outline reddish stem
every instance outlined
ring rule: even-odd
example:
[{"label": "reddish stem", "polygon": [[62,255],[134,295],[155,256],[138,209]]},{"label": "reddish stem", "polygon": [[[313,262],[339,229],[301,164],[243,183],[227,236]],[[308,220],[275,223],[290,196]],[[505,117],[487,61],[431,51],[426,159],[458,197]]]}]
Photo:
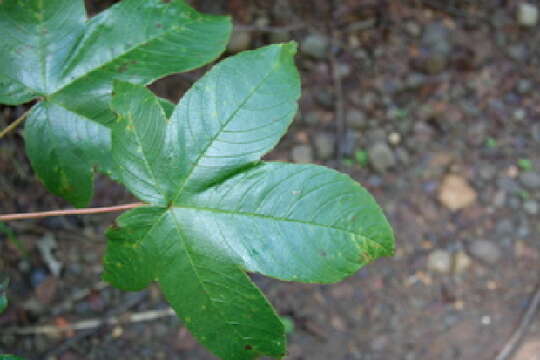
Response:
[{"label": "reddish stem", "polygon": [[55,210],[53,211],[39,212],[20,214],[10,214],[0,215],[0,222],[18,220],[39,218],[48,217],[70,215],[95,214],[121,211],[139,207],[146,205],[145,203],[131,203],[133,204],[128,204],[109,207],[94,208],[76,209]]}]

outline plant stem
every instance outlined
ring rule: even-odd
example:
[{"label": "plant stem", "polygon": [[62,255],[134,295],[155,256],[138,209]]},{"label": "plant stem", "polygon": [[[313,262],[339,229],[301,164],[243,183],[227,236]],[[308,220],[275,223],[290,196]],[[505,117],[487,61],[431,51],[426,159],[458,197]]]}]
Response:
[{"label": "plant stem", "polygon": [[13,130],[25,120],[28,115],[29,111],[29,110],[25,112],[22,115],[0,132],[0,139],[1,139],[7,134],[11,131]]},{"label": "plant stem", "polygon": [[70,215],[95,214],[114,212],[140,207],[146,205],[145,203],[142,203],[134,203],[128,204],[109,207],[94,208],[78,209],[70,209],[49,211],[43,212],[39,212],[20,214],[12,214],[0,215],[0,222],[4,221],[8,221],[39,218],[48,217]]}]

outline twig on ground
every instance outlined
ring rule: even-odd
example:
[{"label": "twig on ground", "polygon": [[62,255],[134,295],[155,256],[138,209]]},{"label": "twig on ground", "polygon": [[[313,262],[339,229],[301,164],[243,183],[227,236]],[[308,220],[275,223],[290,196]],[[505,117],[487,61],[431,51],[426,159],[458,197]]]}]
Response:
[{"label": "twig on ground", "polygon": [[70,209],[31,213],[11,214],[0,215],[0,222],[4,221],[8,221],[39,218],[57,216],[72,215],[95,214],[121,211],[139,207],[146,205],[145,203],[131,203],[133,204],[128,204],[109,207],[94,208],[76,209]]},{"label": "twig on ground", "polygon": [[28,115],[30,110],[29,110],[25,112],[22,115],[14,121],[1,131],[0,132],[0,139],[1,139],[6,135],[13,130],[18,126],[26,119]]},{"label": "twig on ground", "polygon": [[510,357],[517,349],[528,330],[539,308],[540,302],[540,283],[536,289],[532,296],[526,311],[521,319],[519,326],[515,330],[511,337],[510,337],[501,351],[497,355],[494,360],[506,360],[510,359]]},{"label": "twig on ground", "polygon": [[55,336],[60,335],[69,331],[78,331],[95,329],[105,325],[112,326],[116,325],[134,323],[150,321],[166,317],[176,316],[174,310],[167,308],[168,309],[156,310],[152,310],[130,314],[129,317],[122,313],[120,316],[110,317],[103,319],[88,319],[64,326],[50,325],[44,325],[24,327],[13,327],[2,330],[2,334],[7,335],[17,335],[21,336],[36,335],[50,335]]},{"label": "twig on ground", "polygon": [[[130,297],[118,306],[111,310],[101,319],[88,320],[77,323],[78,329],[73,327],[73,325],[67,324],[64,326],[55,326],[61,332],[50,332],[47,334],[60,334],[77,330],[85,330],[68,339],[55,348],[47,352],[47,353],[43,358],[48,358],[59,355],[73,346],[78,342],[87,337],[91,336],[104,326],[111,325],[116,325],[124,322],[119,319],[119,316],[138,304],[147,297],[147,292],[142,292]],[[41,328],[42,332],[45,328]]]}]

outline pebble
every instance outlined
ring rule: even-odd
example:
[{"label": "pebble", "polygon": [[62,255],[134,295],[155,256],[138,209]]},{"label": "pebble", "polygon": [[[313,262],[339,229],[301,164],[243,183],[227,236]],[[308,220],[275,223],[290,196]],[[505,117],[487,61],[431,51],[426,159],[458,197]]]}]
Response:
[{"label": "pebble", "polygon": [[346,132],[342,147],[343,154],[346,156],[352,156],[354,153],[356,149],[360,137],[359,133],[350,130]]},{"label": "pebble", "polygon": [[422,30],[419,24],[415,22],[411,21],[405,23],[405,28],[407,32],[410,35],[414,37],[416,37],[420,36]]},{"label": "pebble", "polygon": [[519,179],[522,184],[526,187],[531,189],[535,189],[540,188],[540,173],[536,172],[532,172],[531,171],[527,172],[524,172],[520,174]]},{"label": "pebble", "polygon": [[452,263],[451,258],[451,254],[445,250],[439,249],[430,253],[428,257],[427,264],[429,270],[441,273],[446,274],[450,272]]},{"label": "pebble", "polygon": [[540,142],[540,123],[537,123],[532,126],[531,131],[532,137],[535,141]]},{"label": "pebble", "polygon": [[228,52],[233,53],[240,52],[246,50],[250,47],[251,41],[251,36],[250,32],[244,31],[234,31],[227,47]]},{"label": "pebble", "polygon": [[400,134],[396,132],[393,132],[389,134],[388,139],[389,143],[393,145],[398,145],[401,141],[401,136]]},{"label": "pebble", "polygon": [[476,240],[471,243],[469,250],[471,254],[479,259],[488,263],[493,264],[500,260],[501,256],[501,251],[493,242],[485,240]]},{"label": "pebble", "polygon": [[309,125],[316,125],[320,123],[321,121],[321,115],[319,112],[315,111],[309,111],[304,117],[304,121]]},{"label": "pebble", "polygon": [[507,47],[508,55],[513,59],[519,61],[523,61],[527,59],[529,54],[529,53],[528,49],[526,45],[522,43],[517,43],[519,44],[512,45]]},{"label": "pebble", "polygon": [[470,266],[472,262],[471,259],[465,252],[461,251],[462,252],[458,252],[455,256],[454,262],[455,266],[455,272],[458,273],[462,273],[467,270]]},{"label": "pebble", "polygon": [[449,54],[452,49],[452,45],[450,42],[450,33],[448,28],[440,22],[433,22],[426,26],[423,32],[421,41],[423,46],[427,48],[432,51],[442,54]]},{"label": "pebble", "polygon": [[460,175],[448,174],[443,180],[441,184],[438,197],[440,202],[446,207],[452,210],[458,210],[472,205],[476,200],[477,196],[476,192],[463,177],[459,176]]},{"label": "pebble", "polygon": [[330,109],[333,108],[334,104],[334,93],[329,89],[321,89],[315,93],[315,97],[318,103],[323,106]]},{"label": "pebble", "polygon": [[368,150],[368,154],[370,163],[376,171],[381,172],[385,172],[396,164],[395,155],[387,144],[382,142],[378,142],[371,146]]},{"label": "pebble", "polygon": [[306,54],[315,58],[321,59],[327,57],[327,52],[329,45],[329,41],[327,37],[321,34],[316,33],[312,33],[307,36],[301,43],[301,51]]},{"label": "pebble", "polygon": [[480,178],[487,181],[492,179],[496,176],[497,170],[497,169],[494,165],[485,163],[487,164],[480,164],[478,171]]},{"label": "pebble", "polygon": [[531,215],[536,215],[539,213],[539,209],[538,202],[534,200],[528,200],[523,203],[523,207],[526,213],[527,213]]},{"label": "pebble", "polygon": [[292,161],[296,163],[309,163],[313,162],[313,153],[312,148],[308,145],[296,145],[292,150]]},{"label": "pebble", "polygon": [[323,160],[327,160],[331,158],[334,152],[335,141],[335,137],[331,134],[327,133],[317,133],[314,138],[314,143],[319,159]]},{"label": "pebble", "polygon": [[527,27],[533,27],[537,24],[538,20],[538,9],[535,5],[528,3],[519,3],[517,11],[517,18],[519,25]]},{"label": "pebble", "polygon": [[368,122],[366,117],[364,113],[362,111],[356,110],[352,110],[347,112],[347,118],[346,116],[347,124],[347,125],[355,129],[363,129],[367,126]]},{"label": "pebble", "polygon": [[533,83],[528,79],[522,79],[518,81],[517,86],[517,90],[520,94],[524,95],[529,93],[532,89],[533,87]]}]

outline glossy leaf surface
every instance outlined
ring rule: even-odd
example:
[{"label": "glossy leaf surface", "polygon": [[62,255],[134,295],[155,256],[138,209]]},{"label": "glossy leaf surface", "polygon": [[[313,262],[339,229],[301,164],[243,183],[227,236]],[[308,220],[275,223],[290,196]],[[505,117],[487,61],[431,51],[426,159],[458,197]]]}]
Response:
[{"label": "glossy leaf surface", "polygon": [[392,230],[379,207],[366,190],[347,176],[325,167],[260,161],[261,156],[273,148],[287,129],[296,111],[300,90],[300,80],[293,61],[296,46],[292,43],[269,46],[237,55],[219,63],[191,88],[168,119],[154,94],[143,87],[116,81],[112,107],[118,114],[117,122],[112,126],[113,160],[118,164],[121,180],[134,194],[150,205],[127,212],[118,219],[118,226],[110,230],[104,277],[117,287],[129,290],[140,290],[153,281],[159,282],[169,302],[197,338],[223,359],[252,359],[262,355],[281,357],[284,353],[284,329],[280,320],[244,272],[255,272],[285,280],[327,283],[341,280],[377,257],[391,255],[395,249]]},{"label": "glossy leaf surface", "polygon": [[52,192],[65,198],[77,206],[85,206],[92,197],[92,175],[94,166],[111,174],[109,125],[115,117],[109,108],[113,78],[140,84],[147,84],[168,74],[190,70],[203,65],[216,58],[224,49],[231,30],[230,19],[221,16],[203,15],[190,8],[183,0],[124,0],[91,19],[87,19],[83,0],[3,0],[0,6],[0,102],[12,105],[21,104],[39,96],[43,101],[29,114],[25,136],[28,154],[38,175]]}]

